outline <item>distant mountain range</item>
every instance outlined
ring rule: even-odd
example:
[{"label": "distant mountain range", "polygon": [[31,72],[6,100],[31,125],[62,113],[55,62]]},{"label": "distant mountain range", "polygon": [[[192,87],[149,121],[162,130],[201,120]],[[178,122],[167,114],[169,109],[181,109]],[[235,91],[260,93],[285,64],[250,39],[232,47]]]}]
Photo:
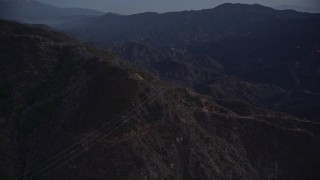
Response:
[{"label": "distant mountain range", "polygon": [[[98,46],[108,49],[120,55],[125,59],[148,68],[162,78],[189,80],[196,76],[196,72],[207,72],[206,76],[201,77],[194,82],[188,82],[197,92],[217,98],[232,97],[241,101],[247,102],[253,105],[287,112],[294,115],[318,121],[320,116],[316,109],[320,101],[318,95],[320,91],[320,64],[318,60],[320,56],[320,14],[302,13],[291,10],[277,10],[256,4],[252,5],[227,3],[212,9],[193,11],[173,12],[161,14],[151,12],[131,15],[121,15],[110,13],[99,16],[103,13],[90,10],[74,8],[59,8],[34,1],[1,1],[3,4],[1,14],[17,20],[34,22],[38,21],[49,22],[55,21],[54,26],[75,35],[80,39],[91,42]],[[242,86],[246,91],[234,91],[238,86]],[[39,16],[39,12],[45,14],[45,16]],[[295,106],[298,102],[302,106]],[[15,11],[15,15],[9,14]],[[249,93],[254,91],[254,95]]]},{"label": "distant mountain range", "polygon": [[228,73],[252,81],[262,83],[271,83],[276,84],[284,88],[299,89],[304,89],[317,92],[320,92],[320,85],[318,81],[320,78],[320,69],[318,60],[320,55],[320,39],[319,35],[320,29],[320,14],[301,13],[290,10],[281,11],[259,5],[231,4],[225,4],[212,9],[196,11],[189,11],[166,13],[162,14],[154,13],[146,13],[124,16],[109,14],[78,24],[74,27],[59,27],[76,35],[83,40],[100,44],[126,43],[131,41],[151,45],[157,47],[165,46],[182,48],[192,52],[205,54],[214,59],[223,65]]},{"label": "distant mountain range", "polygon": [[281,5],[273,7],[276,9],[283,10],[295,10],[301,12],[317,13],[320,13],[320,10],[315,8],[309,7],[298,6],[290,5]]},{"label": "distant mountain range", "polygon": [[[259,35],[262,33],[271,33],[274,31],[268,32],[270,23],[280,23],[285,21],[298,20],[302,20],[308,18],[320,18],[319,14],[300,13],[290,10],[281,11],[259,5],[235,4],[228,3],[219,6],[215,8],[197,11],[191,11],[173,12],[161,14],[149,12],[138,14],[121,16],[121,15],[108,14],[77,26],[69,30],[88,40],[96,42],[120,42],[137,41],[159,46],[165,46],[188,45],[198,43],[214,41],[218,41],[225,38],[234,37],[238,37]],[[277,31],[279,24],[274,24],[271,30]]]},{"label": "distant mountain range", "polygon": [[35,24],[46,24],[51,26],[55,26],[59,24],[72,21],[81,19],[82,20],[89,18],[99,16],[104,14],[98,11],[88,9],[76,8],[60,8],[47,4],[42,3],[34,0],[0,0],[0,18],[19,21],[19,22]]}]

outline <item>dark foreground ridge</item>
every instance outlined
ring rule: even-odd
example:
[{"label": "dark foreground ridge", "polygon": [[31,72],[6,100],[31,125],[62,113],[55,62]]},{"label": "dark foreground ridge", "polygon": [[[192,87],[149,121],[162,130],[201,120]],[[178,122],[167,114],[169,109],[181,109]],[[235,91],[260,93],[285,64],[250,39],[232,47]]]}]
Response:
[{"label": "dark foreground ridge", "polygon": [[[283,113],[278,113],[253,107],[248,115],[241,104],[233,104],[233,110],[187,89],[177,87],[162,91],[169,86],[151,75],[109,53],[81,44],[69,37],[60,33],[0,20],[0,81],[1,85],[0,94],[0,175],[1,179],[29,178],[34,179],[106,179],[179,179],[320,179],[320,140],[319,136],[320,126],[316,123],[299,119]],[[92,139],[91,132],[100,128],[129,107],[135,107],[131,115],[122,114],[116,121],[125,124],[114,131],[96,131],[92,147],[82,142]],[[73,159],[66,155],[64,159],[50,159],[76,142],[75,148],[84,152]],[[55,165],[48,166],[48,159],[51,163],[59,160]]]}]

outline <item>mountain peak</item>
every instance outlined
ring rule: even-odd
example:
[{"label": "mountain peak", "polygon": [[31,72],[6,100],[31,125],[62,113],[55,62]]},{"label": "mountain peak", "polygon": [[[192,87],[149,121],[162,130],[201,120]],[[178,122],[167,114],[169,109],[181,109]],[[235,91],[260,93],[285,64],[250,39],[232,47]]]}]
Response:
[{"label": "mountain peak", "polygon": [[241,10],[250,9],[257,9],[261,11],[262,10],[273,10],[272,8],[258,4],[251,4],[235,3],[225,3],[215,7],[214,9],[227,10],[239,10],[243,9]]},{"label": "mountain peak", "polygon": [[109,12],[107,13],[106,13],[101,17],[116,17],[121,16],[123,15],[115,13]]}]

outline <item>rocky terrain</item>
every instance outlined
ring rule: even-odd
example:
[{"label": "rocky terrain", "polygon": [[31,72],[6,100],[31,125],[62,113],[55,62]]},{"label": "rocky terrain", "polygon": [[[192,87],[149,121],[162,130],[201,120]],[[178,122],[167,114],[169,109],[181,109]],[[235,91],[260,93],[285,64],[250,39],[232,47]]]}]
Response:
[{"label": "rocky terrain", "polygon": [[[320,122],[319,115],[320,94],[319,93],[320,65],[319,61],[320,57],[320,18],[319,14],[303,13],[290,10],[281,11],[259,5],[233,4],[224,4],[215,8],[197,11],[174,12],[161,14],[155,13],[144,13],[126,16],[113,14],[105,14],[104,16],[80,23],[73,27],[69,25],[59,27],[83,40],[87,41],[101,48],[112,51],[127,60],[135,64],[144,66],[163,80],[171,79],[188,81],[188,86],[200,94],[209,96],[216,100],[227,101],[240,101],[245,104],[270,109],[276,111],[285,112],[300,118]],[[197,77],[199,72],[203,73]]]},{"label": "rocky terrain", "polygon": [[320,92],[320,87],[318,81],[320,77],[319,65],[320,51],[319,46],[320,18],[320,14],[302,13],[291,10],[277,10],[256,4],[252,5],[240,4],[224,4],[209,10],[173,12],[163,14],[153,13],[144,13],[125,16],[110,14],[79,24],[74,27],[61,27],[61,29],[74,34],[81,39],[98,44],[102,44],[127,43],[131,41],[149,45],[160,48],[165,47],[183,49],[196,54],[203,54],[218,62],[224,66],[227,73],[245,80],[260,83],[265,83],[274,84],[283,88],[305,90],[316,92]]},{"label": "rocky terrain", "polygon": [[[285,113],[276,112],[235,101],[224,101],[199,94],[184,87],[189,84],[178,82],[167,84],[146,70],[126,61],[107,51],[97,49],[89,45],[82,44],[66,35],[42,28],[0,20],[0,83],[0,129],[0,179],[162,179],[319,179],[320,155],[320,124],[311,121],[297,118]],[[164,56],[170,55],[172,59],[159,63],[169,62],[181,71],[174,71],[184,76],[192,73],[187,82],[199,81],[205,77],[232,78],[218,73],[224,70],[224,66],[207,56],[202,56],[203,62],[195,61],[193,54],[183,53],[188,62],[179,63],[179,53],[167,49],[167,53],[159,52]],[[170,71],[157,68],[159,73],[170,77]],[[215,70],[203,71],[203,63]],[[280,87],[273,87],[274,91],[281,91]],[[128,109],[119,118],[117,115]],[[149,62],[151,66],[158,62]]]},{"label": "rocky terrain", "polygon": [[236,77],[237,76],[227,75],[227,69],[217,61],[204,54],[194,54],[184,49],[170,48],[155,48],[147,45],[130,42],[126,44],[113,46],[100,46],[101,48],[109,50],[119,55],[130,62],[144,67],[157,76],[165,81],[172,80],[182,80],[187,81],[188,86],[200,94],[209,96],[216,100],[223,101],[240,101],[244,104],[250,103],[253,106],[261,107],[284,112],[303,118],[319,122],[319,113],[318,109],[320,101],[320,94],[304,90],[288,89],[269,83],[257,83]]}]

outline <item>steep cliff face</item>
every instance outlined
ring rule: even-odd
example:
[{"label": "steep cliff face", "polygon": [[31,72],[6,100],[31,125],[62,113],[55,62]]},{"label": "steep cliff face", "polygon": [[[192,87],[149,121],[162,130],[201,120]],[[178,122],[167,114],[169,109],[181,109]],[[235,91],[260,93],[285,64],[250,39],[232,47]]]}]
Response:
[{"label": "steep cliff face", "polygon": [[39,179],[166,179],[319,179],[320,154],[319,124],[298,119],[289,115],[243,105],[244,104],[213,101],[190,90],[185,89],[178,81],[172,85],[164,83],[141,69],[121,60],[112,54],[81,44],[67,36],[54,32],[0,20],[1,77],[0,100],[1,105],[0,158],[0,175],[1,179]]}]

